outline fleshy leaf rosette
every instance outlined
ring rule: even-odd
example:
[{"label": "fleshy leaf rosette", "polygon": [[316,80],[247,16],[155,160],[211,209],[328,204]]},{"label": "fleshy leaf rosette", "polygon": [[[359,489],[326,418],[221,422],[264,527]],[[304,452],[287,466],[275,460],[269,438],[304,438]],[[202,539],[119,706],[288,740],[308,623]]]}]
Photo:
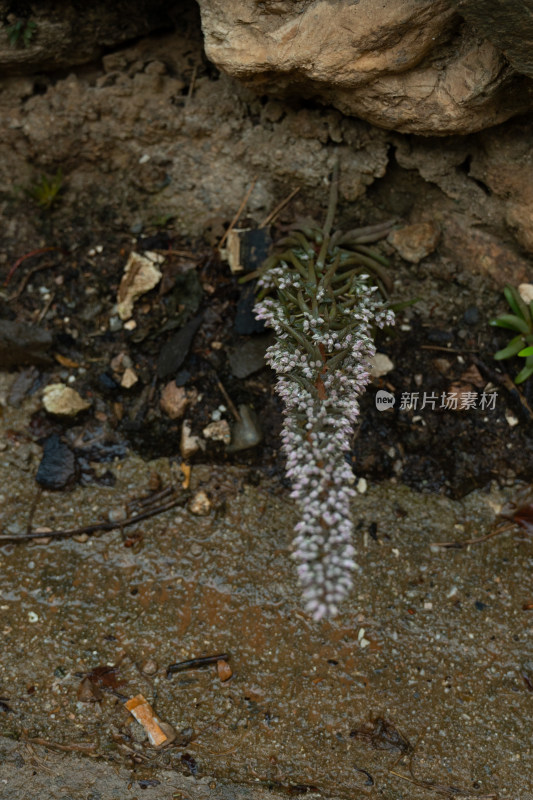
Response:
[{"label": "fleshy leaf rosette", "polygon": [[294,499],[299,507],[300,520],[296,526],[293,550],[306,609],[316,620],[337,615],[340,603],[351,589],[353,572],[356,567],[351,506],[354,496],[352,469],[345,458],[359,413],[358,399],[370,380],[370,359],[375,354],[374,329],[393,324],[395,316],[382,299],[388,279],[384,267],[386,259],[366,245],[388,234],[393,221],[348,232],[329,235],[335,204],[334,198],[323,230],[305,227],[295,230],[278,244],[283,250],[270,258],[257,274],[259,292],[255,315],[275,330],[276,340],[267,352],[267,361],[277,374],[277,391],[284,404],[283,448]]}]

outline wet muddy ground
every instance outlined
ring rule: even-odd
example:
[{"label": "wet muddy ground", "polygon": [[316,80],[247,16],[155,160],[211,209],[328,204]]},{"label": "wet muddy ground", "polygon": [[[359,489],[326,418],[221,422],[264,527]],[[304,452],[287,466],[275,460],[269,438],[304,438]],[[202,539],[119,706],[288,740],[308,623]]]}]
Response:
[{"label": "wet muddy ground", "polygon": [[[48,742],[54,753],[81,751],[130,768],[134,789],[117,797],[137,796],[140,788],[169,784],[168,769],[189,776],[190,785],[207,777],[200,787],[215,798],[217,780],[278,791],[289,797],[314,792],[326,797],[426,798],[436,796],[527,798],[532,789],[531,719],[533,699],[531,540],[517,527],[489,540],[460,550],[434,547],[435,542],[471,539],[493,530],[497,512],[514,490],[473,491],[460,501],[387,482],[369,486],[354,509],[359,541],[356,589],[337,621],[314,624],[302,614],[289,552],[294,515],[286,493],[276,479],[261,478],[247,466],[193,467],[191,492],[203,488],[213,501],[208,515],[193,515],[186,504],[126,529],[91,536],[2,546],[1,620],[3,640],[0,682],[2,733],[21,744],[16,755],[40,774],[38,743]],[[3,458],[1,469],[3,532],[24,533],[31,513],[33,527],[69,528],[119,516],[122,505],[182,479],[178,465],[167,458],[147,462],[132,454],[112,464],[115,486],[92,485],[61,493],[37,493],[33,475]],[[150,745],[142,728],[124,707],[125,700],[141,693],[148,699],[160,720],[171,724],[178,737],[160,752]],[[222,682],[214,666],[166,675],[166,666],[182,660],[226,652],[233,674]],[[13,773],[13,755],[6,760],[5,797],[22,797]],[[5,408],[4,423],[15,430],[20,424],[22,411]],[[46,796],[84,797],[74,791],[56,795],[51,783]],[[92,761],[88,758],[77,768],[92,774]]]}]

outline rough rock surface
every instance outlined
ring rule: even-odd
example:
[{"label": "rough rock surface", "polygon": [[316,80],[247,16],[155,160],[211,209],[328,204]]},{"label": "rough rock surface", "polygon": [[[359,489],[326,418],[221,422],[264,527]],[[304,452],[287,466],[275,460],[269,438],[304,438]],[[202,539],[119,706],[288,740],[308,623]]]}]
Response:
[{"label": "rough rock surface", "polygon": [[[88,3],[63,2],[59,3],[48,0],[41,0],[35,4],[4,2],[0,3],[0,19],[3,23],[0,29],[0,71],[3,76],[8,76],[58,70],[89,62],[97,59],[109,48],[171,25],[168,12],[168,4],[163,0],[152,2],[148,0],[119,1],[110,3],[99,0]],[[31,25],[29,38],[24,42],[24,31]],[[19,35],[12,29],[18,25]]]},{"label": "rough rock surface", "polygon": [[336,107],[344,113],[359,116],[379,126],[399,131],[426,134],[467,133],[494,125],[533,106],[533,84],[527,79],[515,75],[499,50],[462,20],[448,0],[386,0],[378,5],[373,0],[345,1],[335,3],[335,12],[327,0],[298,4],[284,0],[261,3],[248,0],[199,0],[207,55],[219,68],[244,81],[257,91],[311,98]]},{"label": "rough rock surface", "polygon": [[426,196],[413,213],[413,223],[423,218],[438,222],[442,232],[439,249],[463,268],[489,276],[500,286],[510,283],[515,285],[531,274],[531,263],[520,250],[533,251],[533,193],[531,188],[533,177],[533,147],[530,134],[530,119],[514,121],[471,137],[451,137],[444,142],[435,139],[395,138],[397,163],[406,170],[416,170],[425,181],[438,187],[442,193],[429,202]]},{"label": "rough rock surface", "polygon": [[454,4],[460,13],[475,26],[479,33],[490,41],[503,52],[512,65],[518,72],[533,78],[533,0],[471,0],[454,0]]},{"label": "rough rock surface", "polygon": [[470,171],[472,177],[486,185],[491,192],[502,202],[504,209],[505,221],[523,247],[533,253],[533,142],[531,136],[531,120],[513,122],[500,128],[496,135],[482,134],[480,138],[480,147],[473,153]]}]

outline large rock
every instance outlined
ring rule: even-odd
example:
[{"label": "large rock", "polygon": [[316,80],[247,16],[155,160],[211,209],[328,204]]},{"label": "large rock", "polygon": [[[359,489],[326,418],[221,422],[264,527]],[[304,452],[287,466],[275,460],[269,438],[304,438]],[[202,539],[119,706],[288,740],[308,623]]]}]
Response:
[{"label": "large rock", "polygon": [[285,0],[258,3],[254,0],[199,0],[207,55],[219,68],[242,80],[257,91],[315,99],[385,128],[422,134],[468,133],[494,125],[533,107],[533,84],[529,79],[516,75],[499,49],[462,20],[449,0],[385,0],[378,4],[373,0],[339,0],[334,6],[326,0],[304,5]]}]

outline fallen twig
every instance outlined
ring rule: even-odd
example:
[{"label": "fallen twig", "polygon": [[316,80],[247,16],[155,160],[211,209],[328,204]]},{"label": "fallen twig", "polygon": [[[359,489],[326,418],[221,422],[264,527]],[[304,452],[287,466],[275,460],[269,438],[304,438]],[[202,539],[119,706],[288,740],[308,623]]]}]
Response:
[{"label": "fallen twig", "polygon": [[4,288],[8,285],[13,275],[19,266],[26,260],[31,257],[42,254],[46,252],[57,250],[58,248],[54,246],[48,246],[50,247],[39,248],[28,253],[20,257],[13,265],[9,271],[7,276],[4,282]]},{"label": "fallen twig", "polygon": [[96,749],[96,743],[74,743],[67,745],[49,741],[42,738],[27,738],[25,741],[46,747],[67,751],[73,751],[86,752]]},{"label": "fallen twig", "polygon": [[293,198],[300,190],[300,187],[296,187],[285,199],[281,201],[267,217],[259,224],[259,230],[265,227],[275,219],[280,212]]},{"label": "fallen twig", "polygon": [[217,376],[217,385],[221,393],[226,401],[231,412],[237,422],[241,422],[241,417],[233,402],[227,392],[225,388]]},{"label": "fallen twig", "polygon": [[208,750],[206,746],[201,744],[196,741],[191,741],[188,746],[194,746],[199,748],[203,750],[210,755],[216,757],[220,757],[232,754],[240,747],[247,737],[251,734],[251,730],[248,730],[232,748],[219,752],[212,751]]},{"label": "fallen twig", "polygon": [[218,246],[219,250],[225,242],[229,234],[233,229],[237,223],[247,203],[255,185],[257,180],[257,175],[253,180],[251,185],[248,190],[238,210],[224,234],[219,242]]},{"label": "fallen twig", "polygon": [[461,549],[470,545],[480,543],[503,533],[513,528],[517,523],[513,522],[505,525],[483,536],[461,541],[435,542],[431,543],[431,546],[449,548]]},{"label": "fallen twig", "polygon": [[442,784],[438,784],[432,781],[420,780],[397,772],[389,769],[389,773],[420,787],[429,789],[438,793],[450,796],[459,796],[465,800],[468,798],[475,798],[475,800],[498,800],[498,795],[493,793],[482,795],[457,787],[449,786]]},{"label": "fallen twig", "polygon": [[490,380],[504,387],[513,398],[517,399],[526,416],[533,421],[533,411],[521,390],[507,374],[502,374],[492,369],[479,358],[472,356],[472,360],[477,367],[488,376]]},{"label": "fallen twig", "polygon": [[166,670],[166,677],[168,678],[171,674],[191,669],[198,669],[212,664],[216,664],[219,660],[228,661],[230,656],[226,653],[222,653],[209,656],[199,657],[175,663],[168,666]]},{"label": "fallen twig", "polygon": [[[38,272],[47,269],[56,265],[56,261],[48,261],[29,270],[23,277],[20,282],[18,289],[13,294],[8,297],[8,301],[10,302],[19,298],[22,294],[32,276]],[[6,285],[8,279],[6,278]]]},{"label": "fallen twig", "polygon": [[157,248],[153,251],[164,256],[175,255],[181,257],[191,258],[194,259],[198,258],[198,255],[192,252],[187,250],[177,249],[159,249]]},{"label": "fallen twig", "polygon": [[166,511],[178,505],[185,504],[188,495],[183,493],[166,503],[120,521],[102,521],[91,525],[68,529],[60,530],[29,532],[24,534],[14,535],[0,535],[0,543],[19,543],[26,541],[36,539],[49,538],[61,539],[84,534],[89,535],[99,532],[107,532],[129,526]]}]

